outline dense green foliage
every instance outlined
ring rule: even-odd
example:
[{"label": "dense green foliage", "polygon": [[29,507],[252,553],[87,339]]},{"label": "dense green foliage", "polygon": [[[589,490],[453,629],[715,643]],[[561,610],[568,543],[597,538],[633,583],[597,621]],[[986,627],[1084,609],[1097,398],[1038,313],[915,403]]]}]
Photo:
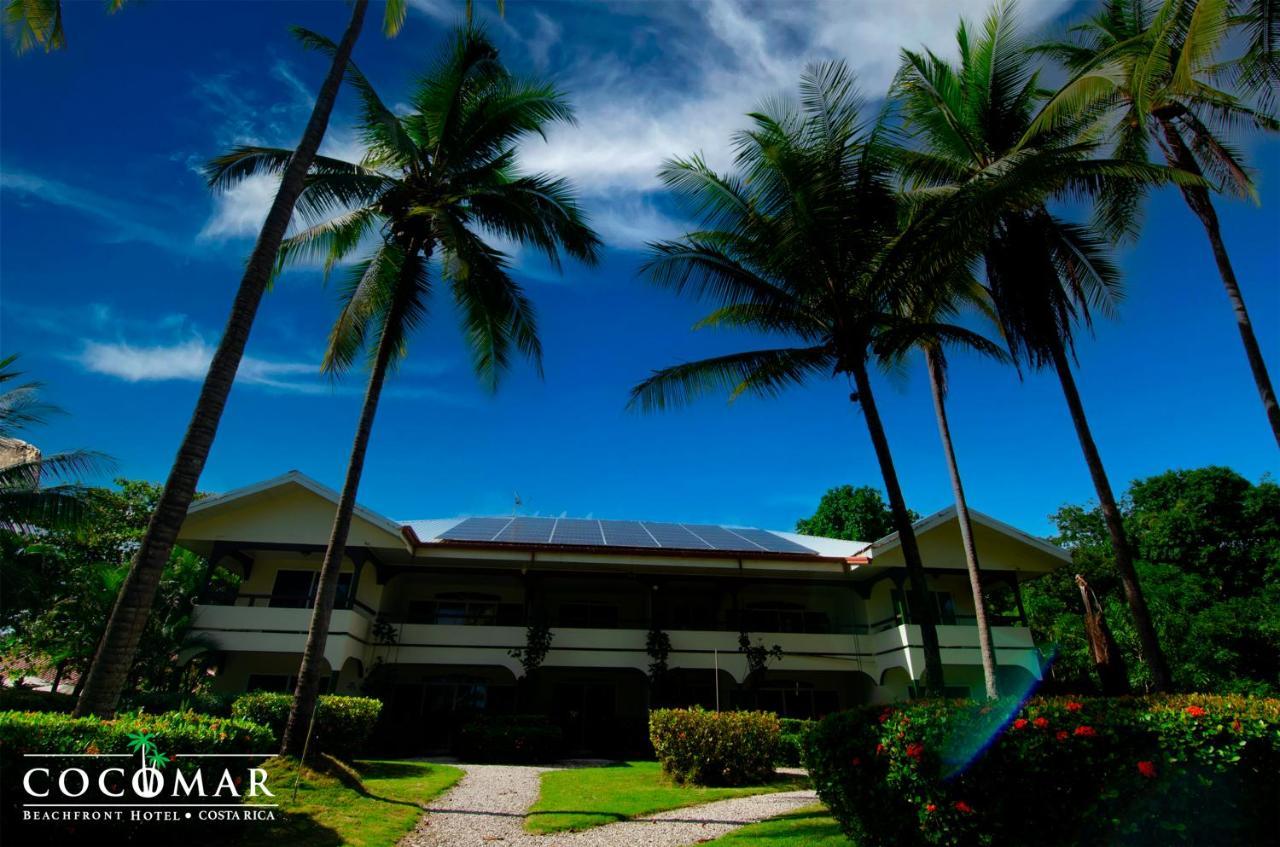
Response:
[{"label": "dense green foliage", "polygon": [[172,712],[160,714],[126,714],[112,720],[93,718],[74,718],[65,714],[50,712],[0,712],[0,752],[6,769],[26,752],[55,753],[114,753],[129,752],[130,733],[149,733],[163,753],[256,753],[270,750],[274,742],[270,728],[244,719],[211,716],[193,712]]},{"label": "dense green foliage", "polygon": [[[894,532],[892,515],[879,490],[871,486],[854,487],[846,484],[828,490],[822,497],[813,516],[797,520],[795,532],[804,534],[857,541],[872,542]],[[919,515],[913,510],[908,511],[913,522],[919,519]]]},{"label": "dense green foliage", "polygon": [[805,738],[816,722],[811,720],[788,718],[780,718],[781,733],[779,739],[777,759],[778,764],[789,766],[801,766],[803,762],[803,748]]},{"label": "dense green foliage", "polygon": [[[1266,479],[1255,484],[1225,467],[1171,471],[1134,482],[1121,504],[1142,584],[1178,688],[1189,690],[1267,694],[1280,693],[1280,486]],[[1099,513],[1093,506],[1065,506],[1053,516],[1059,532],[1054,540],[1074,553],[1074,564],[1024,586],[1023,601],[1037,641],[1056,651],[1049,682],[1066,690],[1091,691],[1093,666],[1082,624],[1082,602],[1073,574],[1083,574],[1102,601],[1111,630],[1130,660],[1126,663],[1135,689],[1142,690],[1148,682],[1147,667],[1137,659],[1137,640],[1114,568],[1112,551]]]},{"label": "dense green foliage", "polygon": [[630,761],[611,766],[575,768],[547,772],[542,775],[539,797],[526,818],[525,829],[533,834],[586,829],[661,811],[691,806],[736,797],[801,788],[804,782],[797,778],[770,779],[744,786],[732,787],[705,787],[674,783],[654,761]]},{"label": "dense green foliage", "polygon": [[542,715],[481,715],[473,719],[460,730],[454,741],[454,752],[462,761],[475,762],[531,763],[553,761],[560,756],[564,747],[563,731]]},{"label": "dense green foliage", "polygon": [[[83,672],[92,657],[106,619],[161,491],[161,486],[147,482],[119,479],[116,488],[87,488],[82,495],[81,520],[26,535],[0,531],[0,582],[4,585],[0,609],[0,655],[48,668],[53,675]],[[161,579],[156,606],[147,624],[129,680],[129,691],[165,691],[185,694],[195,685],[206,643],[190,635],[192,601],[204,586],[205,560],[186,550],[175,549]],[[198,659],[191,665],[184,661],[194,653]],[[217,580],[230,578],[219,572]]]},{"label": "dense green foliage", "polygon": [[901,706],[860,708],[826,717],[806,739],[806,758],[817,792],[859,847],[883,845],[1128,844],[1257,844],[1274,834],[1277,775],[1280,771],[1280,701],[1199,695],[1152,698],[1034,699],[1022,707],[1016,702],[919,701]]},{"label": "dense green foliage", "polygon": [[695,707],[691,709],[661,709],[650,712],[650,739],[657,758],[666,774],[679,783],[734,786],[761,783],[771,778],[782,729],[777,716],[768,712],[714,712]]},{"label": "dense green foliage", "polygon": [[[382,702],[373,698],[326,695],[319,698],[309,754],[327,753],[342,759],[351,759],[362,752],[376,724],[382,708]],[[293,698],[290,694],[271,692],[254,692],[238,697],[231,705],[231,716],[267,726],[279,739],[284,730]]]}]

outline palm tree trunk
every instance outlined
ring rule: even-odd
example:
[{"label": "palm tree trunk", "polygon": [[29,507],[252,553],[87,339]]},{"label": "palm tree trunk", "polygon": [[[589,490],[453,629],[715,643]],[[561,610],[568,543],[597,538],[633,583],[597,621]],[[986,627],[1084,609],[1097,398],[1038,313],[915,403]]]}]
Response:
[{"label": "palm tree trunk", "polygon": [[[317,701],[320,676],[342,560],[344,556],[366,454],[387,369],[395,347],[391,333],[383,330],[367,385],[346,474],[320,575],[306,643],[302,657],[295,693],[282,741],[281,755],[300,757],[304,749],[311,716]],[[393,306],[388,322],[396,318],[397,307]],[[352,585],[352,597],[359,586]]]},{"label": "palm tree trunk", "polygon": [[917,622],[921,628],[925,661],[924,688],[930,694],[941,694],[944,681],[937,630],[937,610],[927,589],[926,578],[911,520],[901,491],[886,434],[875,403],[865,365],[860,362],[853,369],[857,393],[856,402],[861,405],[867,426],[880,467],[895,528],[898,533],[908,576],[911,584],[909,608],[913,605],[921,619]]},{"label": "palm tree trunk", "polygon": [[[1219,221],[1208,191],[1197,187],[1182,187],[1181,191],[1188,206],[1200,220],[1207,234],[1221,278],[1236,319],[1237,326],[1252,374],[1274,437],[1280,447],[1280,403],[1275,392],[1240,289],[1221,234]],[[1166,143],[1166,154],[1171,165],[1198,176],[1202,175],[1201,170],[1174,125],[1168,121],[1161,121]]]},{"label": "palm tree trunk", "polygon": [[353,48],[361,29],[369,0],[356,0],[348,26],[320,90],[303,136],[284,171],[279,188],[250,257],[220,341],[213,356],[195,408],[170,473],[126,579],[118,595],[73,714],[109,716],[114,712],[152,607],[159,581],[187,512],[212,445],[258,309],[305,178],[324,135]]},{"label": "palm tree trunk", "polygon": [[1101,458],[1091,432],[1065,352],[1060,342],[1055,342],[1052,351],[1053,360],[1082,450],[1092,479],[1109,536],[1126,598],[1131,610],[1145,661],[1151,673],[1154,691],[1168,691],[1171,686],[1170,672],[1140,586],[1121,515]]},{"label": "palm tree trunk", "polygon": [[999,698],[994,647],[981,582],[979,563],[968,509],[952,441],[945,404],[944,376],[940,359],[933,348],[925,348],[926,362],[939,432],[947,461],[974,605],[984,679],[987,698]]}]

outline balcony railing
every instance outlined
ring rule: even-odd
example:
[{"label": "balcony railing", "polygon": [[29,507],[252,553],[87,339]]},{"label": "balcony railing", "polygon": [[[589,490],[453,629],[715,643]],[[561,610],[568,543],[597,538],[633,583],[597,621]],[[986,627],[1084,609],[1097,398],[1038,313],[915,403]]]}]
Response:
[{"label": "balcony railing", "polygon": [[[315,598],[312,594],[290,593],[257,593],[209,592],[199,597],[198,604],[213,606],[235,606],[307,609],[314,607]],[[373,618],[378,616],[376,610],[355,598],[338,596],[335,600],[335,609],[347,609],[358,610]]]}]

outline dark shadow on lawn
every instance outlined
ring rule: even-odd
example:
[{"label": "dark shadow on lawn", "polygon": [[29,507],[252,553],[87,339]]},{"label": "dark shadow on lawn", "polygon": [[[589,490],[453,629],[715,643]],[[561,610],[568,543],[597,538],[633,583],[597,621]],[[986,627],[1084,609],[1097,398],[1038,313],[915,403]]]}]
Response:
[{"label": "dark shadow on lawn", "polygon": [[[364,762],[356,766],[345,763],[327,754],[323,754],[307,765],[314,771],[335,778],[345,787],[367,798],[385,803],[420,808],[423,804],[413,801],[399,800],[374,794],[363,782],[363,777],[392,776],[408,776],[418,773],[419,769],[396,763],[386,763]],[[385,773],[375,773],[384,766],[388,769]]]}]

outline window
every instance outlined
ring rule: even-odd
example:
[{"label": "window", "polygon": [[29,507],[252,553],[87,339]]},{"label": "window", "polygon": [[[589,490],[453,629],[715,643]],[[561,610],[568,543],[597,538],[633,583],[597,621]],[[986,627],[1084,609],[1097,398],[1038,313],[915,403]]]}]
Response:
[{"label": "window", "polygon": [[[285,608],[309,608],[314,605],[318,585],[319,571],[286,569],[278,570],[268,605],[272,607]],[[340,572],[335,595],[335,608],[346,608],[351,593],[354,574],[350,572]]]},{"label": "window", "polygon": [[[949,592],[931,591],[929,593],[935,605],[938,623],[945,625],[955,625],[957,621],[956,609],[953,597]],[[902,592],[894,588],[891,592],[891,596],[896,624],[913,622],[913,616],[909,611]]]},{"label": "window", "polygon": [[754,632],[811,633],[830,633],[830,622],[826,613],[809,611],[801,604],[775,601],[750,603],[742,613],[743,629]]},{"label": "window", "polygon": [[564,627],[581,628],[600,628],[613,629],[618,627],[618,607],[612,604],[591,602],[562,603],[559,608],[559,625]]},{"label": "window", "polygon": [[488,626],[497,625],[508,626],[519,625],[523,617],[523,606],[518,603],[502,603],[498,595],[465,592],[448,592],[438,594],[434,600],[412,601],[407,605],[406,614],[409,623],[448,625],[477,625]]}]

